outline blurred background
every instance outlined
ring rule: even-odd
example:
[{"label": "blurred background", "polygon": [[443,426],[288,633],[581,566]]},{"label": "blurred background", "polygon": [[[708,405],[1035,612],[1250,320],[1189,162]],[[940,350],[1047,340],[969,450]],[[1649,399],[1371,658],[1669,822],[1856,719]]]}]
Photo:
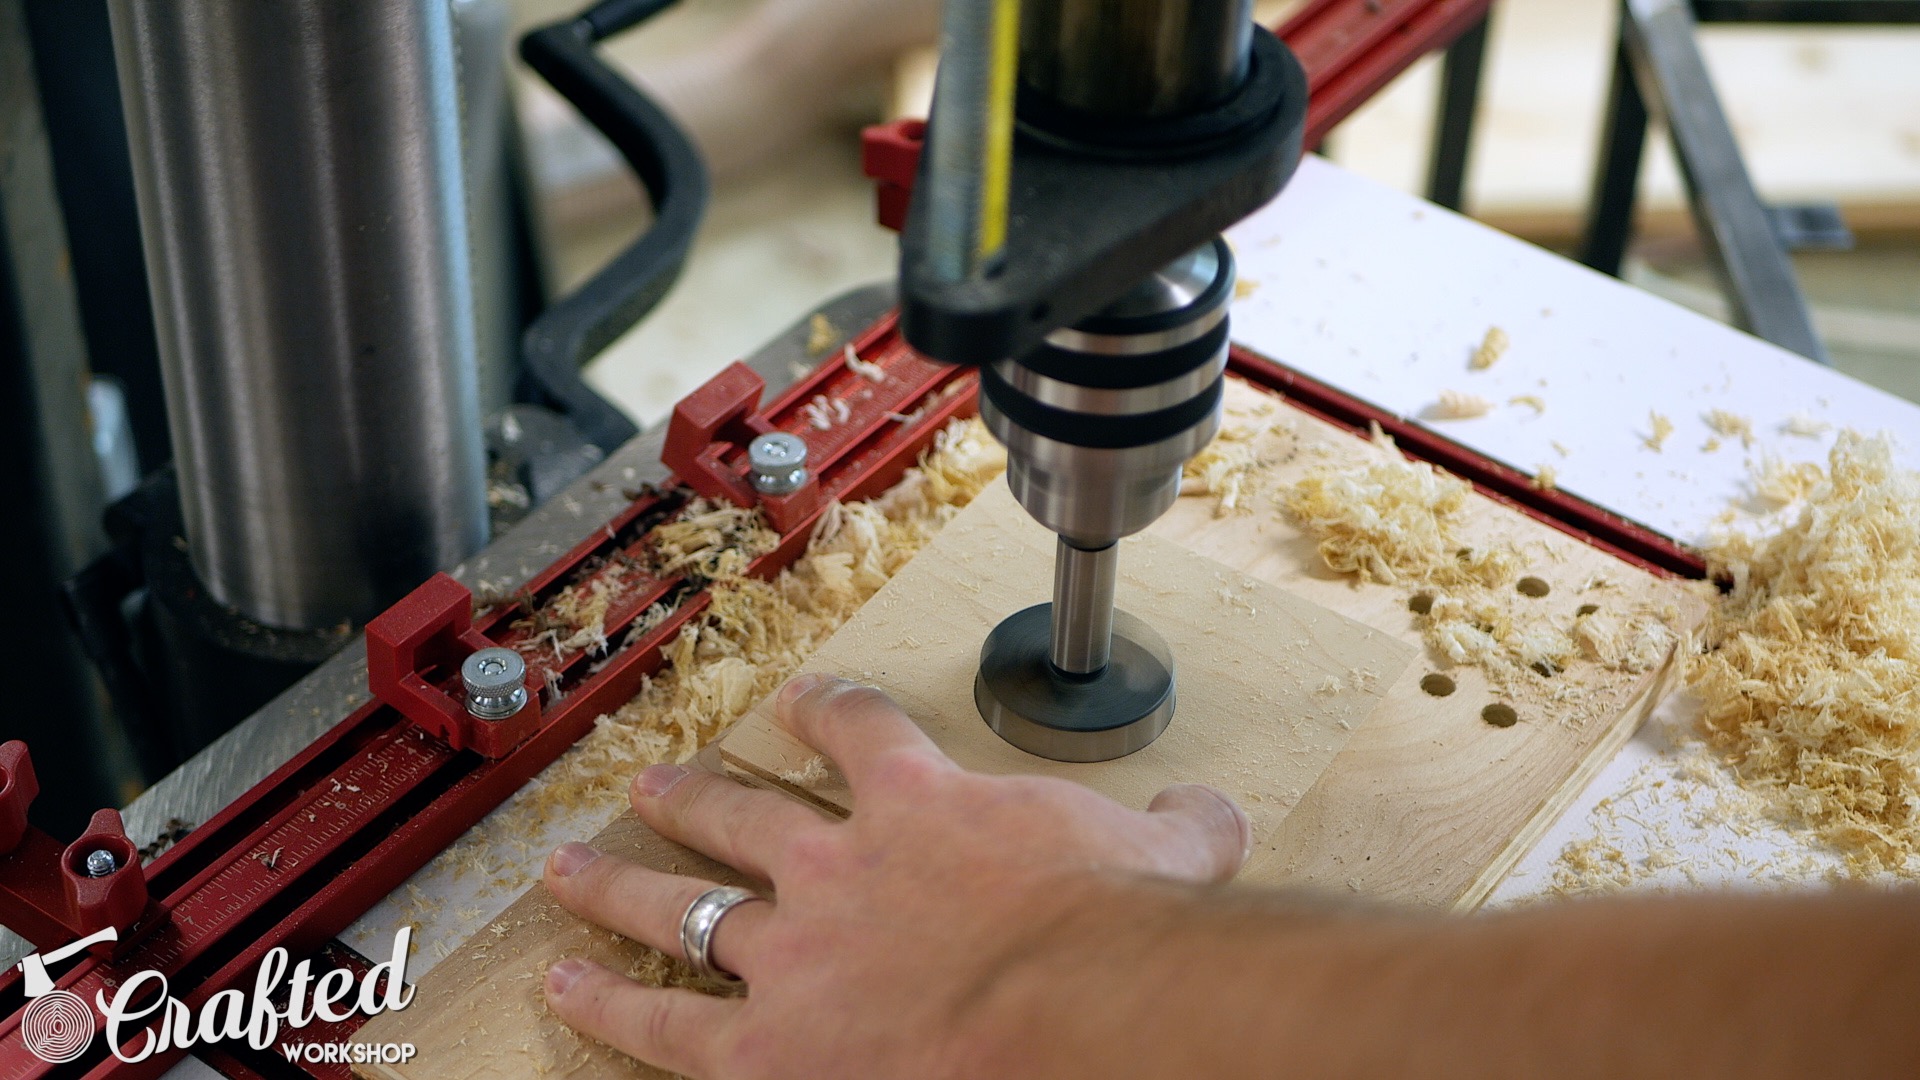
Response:
[{"label": "blurred background", "polygon": [[[751,32],[755,20],[793,0],[689,0],[608,48],[608,55],[682,114],[716,163],[715,201],[685,276],[661,309],[592,364],[588,379],[643,423],[661,419],[678,397],[829,295],[893,273],[894,238],[873,224],[871,184],[859,174],[858,128],[898,115],[923,115],[932,84],[931,18],[891,20],[862,64],[822,61],[816,75],[786,74],[784,83],[810,92],[752,99],[741,73],[804,66],[827,45],[802,25],[783,39]],[[1799,251],[1793,258],[1837,366],[1909,399],[1920,397],[1920,28],[1885,27],[1708,26],[1701,29],[1702,49],[1760,194],[1769,203],[1832,204],[1855,237],[1850,251]],[[1550,249],[1571,251],[1577,243],[1593,180],[1616,23],[1614,0],[1496,0],[1468,175],[1465,213]],[[588,274],[645,221],[645,201],[613,153],[537,80],[521,72],[515,86],[552,269],[560,285]],[[1648,142],[1628,280],[1720,319],[1726,310],[1696,240],[1668,143],[1656,133]],[[1412,193],[1423,191],[1440,71],[1438,55],[1430,56],[1336,131],[1326,155],[1356,172]],[[514,0],[515,16],[527,26],[570,10],[558,0]],[[1273,25],[1299,3],[1266,2],[1260,16]],[[776,114],[771,139],[752,117],[761,104]]]}]

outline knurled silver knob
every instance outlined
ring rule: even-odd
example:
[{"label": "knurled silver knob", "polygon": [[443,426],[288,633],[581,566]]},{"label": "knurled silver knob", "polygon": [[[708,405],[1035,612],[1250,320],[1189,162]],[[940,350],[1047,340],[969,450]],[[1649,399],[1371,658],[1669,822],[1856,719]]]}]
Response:
[{"label": "knurled silver knob", "polygon": [[749,446],[750,481],[755,490],[763,494],[774,495],[787,494],[797,490],[807,481],[807,446],[800,437],[785,432],[773,432],[755,438]]},{"label": "knurled silver knob", "polygon": [[473,652],[462,664],[461,675],[467,697],[466,708],[471,715],[484,720],[500,720],[515,716],[526,704],[529,696],[525,685],[526,667],[524,659],[516,650],[502,647],[490,647]]},{"label": "knurled silver knob", "polygon": [[103,878],[115,872],[118,868],[118,862],[113,853],[105,849],[96,849],[87,854],[84,861],[84,871],[89,878]]}]

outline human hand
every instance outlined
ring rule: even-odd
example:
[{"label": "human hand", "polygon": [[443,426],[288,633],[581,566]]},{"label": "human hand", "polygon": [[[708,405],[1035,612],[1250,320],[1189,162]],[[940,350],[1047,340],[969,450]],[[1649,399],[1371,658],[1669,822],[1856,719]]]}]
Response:
[{"label": "human hand", "polygon": [[[1249,820],[1224,794],[1200,785],[1170,786],[1139,812],[1066,780],[1027,776],[992,777],[960,770],[883,692],[832,678],[804,675],[779,694],[776,717],[790,733],[834,760],[854,792],[856,807],[847,821],[833,820],[793,800],[695,768],[654,765],[635,778],[630,795],[637,814],[656,831],[773,886],[774,902],[747,902],[731,910],[713,934],[712,959],[748,982],[745,999],[720,999],[688,990],[645,987],[581,959],[562,960],[546,976],[549,1006],[570,1025],[650,1063],[697,1077],[1006,1075],[1016,1069],[1062,1075],[1043,1063],[1065,1013],[1126,1014],[1107,994],[1159,942],[1176,904],[1156,904],[1150,882],[1224,883],[1242,867],[1250,847]],[[712,883],[659,872],[570,843],[549,858],[544,881],[564,906],[584,918],[678,957],[681,915]],[[1085,1046],[1069,1051],[1088,1065]]]}]

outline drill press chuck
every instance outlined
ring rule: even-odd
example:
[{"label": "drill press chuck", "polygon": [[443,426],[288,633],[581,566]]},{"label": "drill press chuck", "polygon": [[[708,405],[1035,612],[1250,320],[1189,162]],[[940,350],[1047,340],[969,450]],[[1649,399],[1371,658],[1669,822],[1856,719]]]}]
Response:
[{"label": "drill press chuck", "polygon": [[1210,441],[1219,429],[1234,269],[1230,248],[1218,238],[1154,273],[1097,315],[1048,334],[1040,349],[982,369],[981,413],[990,430],[1008,447],[1008,484],[1025,510],[1059,537],[1053,602],[1017,612],[998,627],[984,645],[975,700],[994,731],[1027,751],[1056,760],[1099,761],[1134,752],[1159,735],[1173,715],[1172,658],[1164,642],[1139,620],[1113,609],[1120,539],[1150,525],[1176,501],[1184,465]]}]

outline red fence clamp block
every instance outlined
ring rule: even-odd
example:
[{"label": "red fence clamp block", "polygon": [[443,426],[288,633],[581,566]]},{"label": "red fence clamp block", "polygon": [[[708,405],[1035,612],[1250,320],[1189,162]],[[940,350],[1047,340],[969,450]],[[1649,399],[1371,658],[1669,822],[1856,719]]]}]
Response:
[{"label": "red fence clamp block", "polygon": [[[74,924],[85,935],[111,927],[123,933],[135,924],[147,906],[148,888],[138,851],[126,835],[120,812],[110,808],[95,812],[86,831],[63,851],[59,867]],[[98,877],[88,871],[90,856],[103,851],[113,859],[114,868]],[[113,951],[112,941],[103,941],[91,947],[101,955]]]},{"label": "red fence clamp block", "polygon": [[926,120],[907,118],[865,128],[862,133],[862,166],[864,175],[877,181],[877,220],[882,226],[898,232],[904,228],[927,128]]},{"label": "red fence clamp block", "polygon": [[472,628],[472,593],[450,576],[440,572],[367,625],[366,636],[369,686],[373,694],[427,731],[439,736],[456,750],[469,749],[494,760],[504,756],[540,728],[539,687],[530,685],[527,704],[516,715],[500,721],[482,720],[467,712],[463,698],[441,688],[434,680],[458,682],[458,666],[469,654],[496,644]]},{"label": "red fence clamp block", "polygon": [[26,743],[20,740],[11,740],[0,746],[0,855],[12,852],[20,843],[28,828],[27,811],[40,790]]},{"label": "red fence clamp block", "polygon": [[661,459],[687,487],[709,498],[724,499],[743,507],[761,506],[770,525],[784,534],[820,507],[824,498],[818,480],[820,462],[809,462],[809,479],[797,490],[787,495],[761,496],[746,479],[745,448],[755,438],[776,428],[757,412],[766,383],[744,363],[735,362],[678,403],[671,417]]}]

